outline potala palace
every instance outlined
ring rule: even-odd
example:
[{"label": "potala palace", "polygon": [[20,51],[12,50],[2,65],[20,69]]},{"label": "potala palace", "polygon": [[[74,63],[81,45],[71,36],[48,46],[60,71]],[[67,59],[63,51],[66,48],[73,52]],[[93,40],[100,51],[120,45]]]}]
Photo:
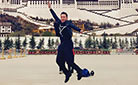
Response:
[{"label": "potala palace", "polygon": [[[42,22],[37,22],[32,20],[29,16],[45,18],[45,19],[49,19],[52,18],[48,8],[47,3],[49,1],[52,3],[52,7],[59,16],[62,11],[63,11],[67,12],[69,15],[69,19],[74,20],[80,20],[78,19],[84,20],[88,20],[88,19],[92,22],[100,23],[104,22],[108,22],[112,24],[120,23],[120,26],[115,28],[102,30],[98,31],[95,31],[95,33],[100,35],[101,34],[105,32],[110,34],[110,33],[114,34],[115,33],[125,34],[126,33],[130,33],[138,29],[138,23],[134,21],[138,20],[138,11],[135,9],[138,9],[138,0],[97,0],[0,0],[0,7],[1,13],[6,13],[13,16],[19,16],[31,22],[39,25],[43,27],[48,27],[46,28],[52,27]],[[14,9],[17,11],[5,11],[5,9]],[[92,33],[91,31],[90,33]]]}]

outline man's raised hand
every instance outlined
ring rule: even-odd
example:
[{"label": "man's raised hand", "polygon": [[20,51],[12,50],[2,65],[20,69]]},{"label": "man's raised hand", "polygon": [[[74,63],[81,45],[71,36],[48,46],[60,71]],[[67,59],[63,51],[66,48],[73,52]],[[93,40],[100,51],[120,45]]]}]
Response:
[{"label": "man's raised hand", "polygon": [[48,8],[51,9],[51,4],[48,0]]}]

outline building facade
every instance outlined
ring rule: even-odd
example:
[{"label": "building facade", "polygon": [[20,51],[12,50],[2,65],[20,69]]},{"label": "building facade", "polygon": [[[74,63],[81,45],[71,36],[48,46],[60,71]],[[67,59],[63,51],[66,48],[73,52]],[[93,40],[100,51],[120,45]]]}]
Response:
[{"label": "building facade", "polygon": [[0,22],[0,37],[5,37],[10,34],[12,33],[12,28],[11,23],[5,22]]},{"label": "building facade", "polygon": [[52,5],[53,8],[76,8],[81,9],[96,10],[109,10],[121,8],[131,8],[133,3],[134,3],[138,2],[138,0],[0,0],[0,4],[4,4],[4,5],[8,4],[21,5],[26,3],[28,7],[42,8],[46,8],[48,3],[46,2],[50,1]]},{"label": "building facade", "polygon": [[39,8],[43,7],[41,8],[45,7],[43,8],[47,7],[47,2],[50,1],[52,5],[53,8],[77,8],[81,9],[96,10],[107,10],[118,9],[122,7],[123,8],[127,7],[130,8],[131,8],[133,3],[138,1],[136,0],[28,0],[27,3],[28,6],[31,7],[39,7],[37,8],[41,7]]},{"label": "building facade", "polygon": [[8,5],[13,4],[18,5],[22,3],[22,0],[0,0],[0,4],[3,5]]}]

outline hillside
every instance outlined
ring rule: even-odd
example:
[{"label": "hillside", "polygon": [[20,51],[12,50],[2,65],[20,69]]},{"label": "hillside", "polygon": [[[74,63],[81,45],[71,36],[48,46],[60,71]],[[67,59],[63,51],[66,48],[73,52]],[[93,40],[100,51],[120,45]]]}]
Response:
[{"label": "hillside", "polygon": [[25,20],[18,16],[16,17],[5,14],[2,14],[0,15],[1,19],[0,17],[0,22],[10,22],[12,25],[12,31],[14,32],[23,31],[21,32],[22,34],[20,35],[25,34],[32,34],[32,29],[36,29],[40,27],[39,26],[29,22]]}]

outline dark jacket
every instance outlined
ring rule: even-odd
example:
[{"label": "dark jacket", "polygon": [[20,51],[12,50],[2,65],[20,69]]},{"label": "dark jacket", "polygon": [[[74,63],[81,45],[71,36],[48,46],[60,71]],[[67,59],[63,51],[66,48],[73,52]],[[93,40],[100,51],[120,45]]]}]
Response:
[{"label": "dark jacket", "polygon": [[53,16],[55,20],[54,27],[56,34],[56,36],[59,36],[61,41],[61,43],[65,41],[72,40],[72,28],[75,30],[80,32],[81,29],[75,26],[72,22],[73,21],[68,20],[63,23],[61,21],[56,14],[51,8],[50,11]]}]

